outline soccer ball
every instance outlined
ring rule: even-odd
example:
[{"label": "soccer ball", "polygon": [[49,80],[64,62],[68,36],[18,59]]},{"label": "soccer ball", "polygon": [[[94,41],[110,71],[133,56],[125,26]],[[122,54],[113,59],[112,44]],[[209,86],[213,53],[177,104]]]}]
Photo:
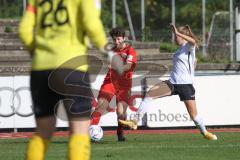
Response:
[{"label": "soccer ball", "polygon": [[102,128],[98,125],[91,125],[89,129],[89,132],[91,140],[96,141],[100,141],[101,140],[103,136],[103,132]]}]

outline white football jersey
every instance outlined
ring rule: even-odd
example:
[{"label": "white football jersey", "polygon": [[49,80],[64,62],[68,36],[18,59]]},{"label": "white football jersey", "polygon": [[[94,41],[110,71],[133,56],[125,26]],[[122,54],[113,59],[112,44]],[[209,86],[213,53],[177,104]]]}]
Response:
[{"label": "white football jersey", "polygon": [[197,47],[192,46],[188,43],[185,43],[176,51],[173,57],[173,66],[169,81],[174,84],[192,84],[194,83],[194,79],[195,61],[195,48]]}]

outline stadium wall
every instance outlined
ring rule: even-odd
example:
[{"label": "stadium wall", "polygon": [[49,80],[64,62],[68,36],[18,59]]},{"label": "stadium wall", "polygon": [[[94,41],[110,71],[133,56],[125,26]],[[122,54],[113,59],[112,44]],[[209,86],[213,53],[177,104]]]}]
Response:
[{"label": "stadium wall", "polygon": [[[214,74],[212,75],[206,75],[196,76],[196,81],[195,85],[196,91],[196,100],[199,112],[204,118],[206,125],[210,126],[227,125],[240,125],[240,120],[239,115],[240,111],[239,104],[239,95],[240,85],[238,84],[240,81],[240,75],[218,75]],[[29,76],[9,76],[5,77],[0,77],[0,128],[31,128],[35,127],[34,116],[32,115],[31,102],[29,87]],[[194,126],[194,125],[187,113],[187,111],[182,102],[180,102],[178,96],[169,96],[171,97],[166,97],[152,101],[149,106],[148,116],[139,123],[139,125],[146,125],[149,127],[181,127]],[[116,104],[115,106],[114,99],[109,106],[113,109],[110,113],[104,115],[100,122],[100,126],[116,126],[117,124],[116,115],[114,111]],[[59,127],[67,127],[67,120],[62,112],[63,108],[62,105],[59,110],[57,125]],[[142,100],[139,98],[133,99],[132,104],[128,112],[128,119],[131,119],[136,109]],[[91,84],[95,91],[95,97],[99,93],[97,93],[103,81],[104,75],[101,75]],[[142,86],[138,83],[133,85],[132,92],[133,95],[140,95],[142,92]],[[148,80],[148,86],[151,86],[157,79]],[[140,75],[135,75],[134,78],[142,76]],[[167,77],[162,78],[167,80]]]}]

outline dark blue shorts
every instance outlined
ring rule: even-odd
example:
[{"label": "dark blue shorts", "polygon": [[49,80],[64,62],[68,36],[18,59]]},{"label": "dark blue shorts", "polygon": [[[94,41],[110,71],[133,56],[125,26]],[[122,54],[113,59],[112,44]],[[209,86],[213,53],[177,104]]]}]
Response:
[{"label": "dark blue shorts", "polygon": [[73,70],[69,69],[59,69],[55,70],[33,71],[32,70],[31,75],[30,84],[33,103],[33,107],[34,113],[36,118],[57,115],[56,113],[60,102],[64,104],[66,112],[69,118],[74,117],[90,117],[91,111],[91,102],[93,95],[91,90],[89,77],[88,73]]}]

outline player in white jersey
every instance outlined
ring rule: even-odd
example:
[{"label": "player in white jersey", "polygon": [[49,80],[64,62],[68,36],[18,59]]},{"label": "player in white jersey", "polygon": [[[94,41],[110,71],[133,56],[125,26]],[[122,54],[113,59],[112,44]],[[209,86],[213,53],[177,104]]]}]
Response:
[{"label": "player in white jersey", "polygon": [[123,121],[122,120],[119,122],[133,129],[137,129],[137,123],[144,115],[147,111],[148,106],[148,102],[152,101],[154,99],[166,96],[175,95],[179,95],[181,101],[183,101],[186,107],[191,118],[195,124],[199,129],[201,133],[206,139],[211,140],[217,140],[217,136],[207,131],[202,119],[200,115],[198,114],[195,99],[195,90],[193,85],[194,81],[194,73],[196,61],[195,56],[195,50],[197,46],[198,41],[192,32],[189,26],[184,26],[176,28],[174,24],[170,24],[172,30],[175,36],[176,43],[179,47],[175,53],[173,57],[173,66],[169,80],[161,82],[157,84],[148,91],[140,106],[134,119],[135,120]]}]

